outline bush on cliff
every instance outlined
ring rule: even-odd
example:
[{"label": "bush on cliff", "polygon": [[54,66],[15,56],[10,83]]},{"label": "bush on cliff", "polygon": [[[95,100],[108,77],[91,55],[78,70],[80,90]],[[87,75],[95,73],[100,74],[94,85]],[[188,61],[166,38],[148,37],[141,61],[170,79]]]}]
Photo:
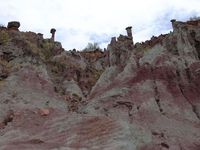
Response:
[{"label": "bush on cliff", "polygon": [[192,18],[191,16],[189,20],[192,21],[200,20],[200,16],[193,16]]},{"label": "bush on cliff", "polygon": [[95,43],[88,43],[87,46],[82,50],[85,51],[91,51],[100,50],[100,47],[98,43],[94,42]]}]

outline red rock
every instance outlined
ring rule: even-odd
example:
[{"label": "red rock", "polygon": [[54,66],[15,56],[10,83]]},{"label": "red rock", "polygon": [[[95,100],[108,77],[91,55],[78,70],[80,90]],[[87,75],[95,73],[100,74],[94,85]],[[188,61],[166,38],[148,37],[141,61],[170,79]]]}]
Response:
[{"label": "red rock", "polygon": [[46,108],[43,108],[39,110],[39,114],[42,116],[48,116],[50,114],[50,110]]}]

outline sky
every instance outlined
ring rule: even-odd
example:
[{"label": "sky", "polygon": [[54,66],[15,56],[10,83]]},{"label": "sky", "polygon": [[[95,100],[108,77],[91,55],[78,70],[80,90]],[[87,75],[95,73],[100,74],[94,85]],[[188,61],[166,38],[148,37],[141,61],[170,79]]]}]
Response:
[{"label": "sky", "polygon": [[31,31],[44,34],[45,38],[51,38],[50,29],[53,28],[57,29],[55,39],[63,44],[62,45],[66,50],[70,50],[74,48],[80,50],[86,47],[87,43],[98,43],[102,48],[107,47],[107,45],[110,41],[111,37],[118,36],[121,34],[125,35],[126,33],[125,27],[132,26],[134,43],[150,39],[154,35],[156,36],[170,32],[172,29],[170,20],[175,19],[181,21],[185,21],[191,18],[200,16],[200,0],[0,0],[0,24],[7,26],[8,21],[21,21],[20,31]]}]

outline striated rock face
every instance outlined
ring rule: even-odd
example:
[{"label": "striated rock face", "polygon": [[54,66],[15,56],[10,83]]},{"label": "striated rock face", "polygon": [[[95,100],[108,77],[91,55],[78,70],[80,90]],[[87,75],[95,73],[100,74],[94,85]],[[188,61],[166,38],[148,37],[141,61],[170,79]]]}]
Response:
[{"label": "striated rock face", "polygon": [[13,32],[9,30],[1,29],[0,34],[6,38],[0,38],[0,73],[0,149],[5,150],[19,149],[22,150],[34,150],[38,149],[45,150],[130,150],[199,150],[200,144],[200,30],[200,24],[198,20],[194,21],[182,22],[172,20],[173,31],[168,34],[157,37],[152,37],[151,40],[133,45],[131,27],[127,28],[127,36],[121,35],[117,38],[112,38],[107,51],[82,52],[70,51],[63,51],[61,44],[47,39],[43,39],[41,35],[30,32]]}]

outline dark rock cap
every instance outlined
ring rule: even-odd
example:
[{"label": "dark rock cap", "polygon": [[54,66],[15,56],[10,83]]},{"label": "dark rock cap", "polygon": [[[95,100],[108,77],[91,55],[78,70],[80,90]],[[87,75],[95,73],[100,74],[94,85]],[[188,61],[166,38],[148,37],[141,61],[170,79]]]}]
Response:
[{"label": "dark rock cap", "polygon": [[132,29],[132,26],[129,26],[125,28],[127,29],[125,30]]},{"label": "dark rock cap", "polygon": [[53,27],[50,31],[50,33],[55,33],[56,31],[55,27],[54,29]]},{"label": "dark rock cap", "polygon": [[18,29],[20,26],[20,22],[16,21],[10,21],[12,22],[8,22],[7,28],[10,29],[14,29],[18,30]]},{"label": "dark rock cap", "polygon": [[172,19],[171,21],[172,23],[177,21],[175,20],[177,19]]}]

